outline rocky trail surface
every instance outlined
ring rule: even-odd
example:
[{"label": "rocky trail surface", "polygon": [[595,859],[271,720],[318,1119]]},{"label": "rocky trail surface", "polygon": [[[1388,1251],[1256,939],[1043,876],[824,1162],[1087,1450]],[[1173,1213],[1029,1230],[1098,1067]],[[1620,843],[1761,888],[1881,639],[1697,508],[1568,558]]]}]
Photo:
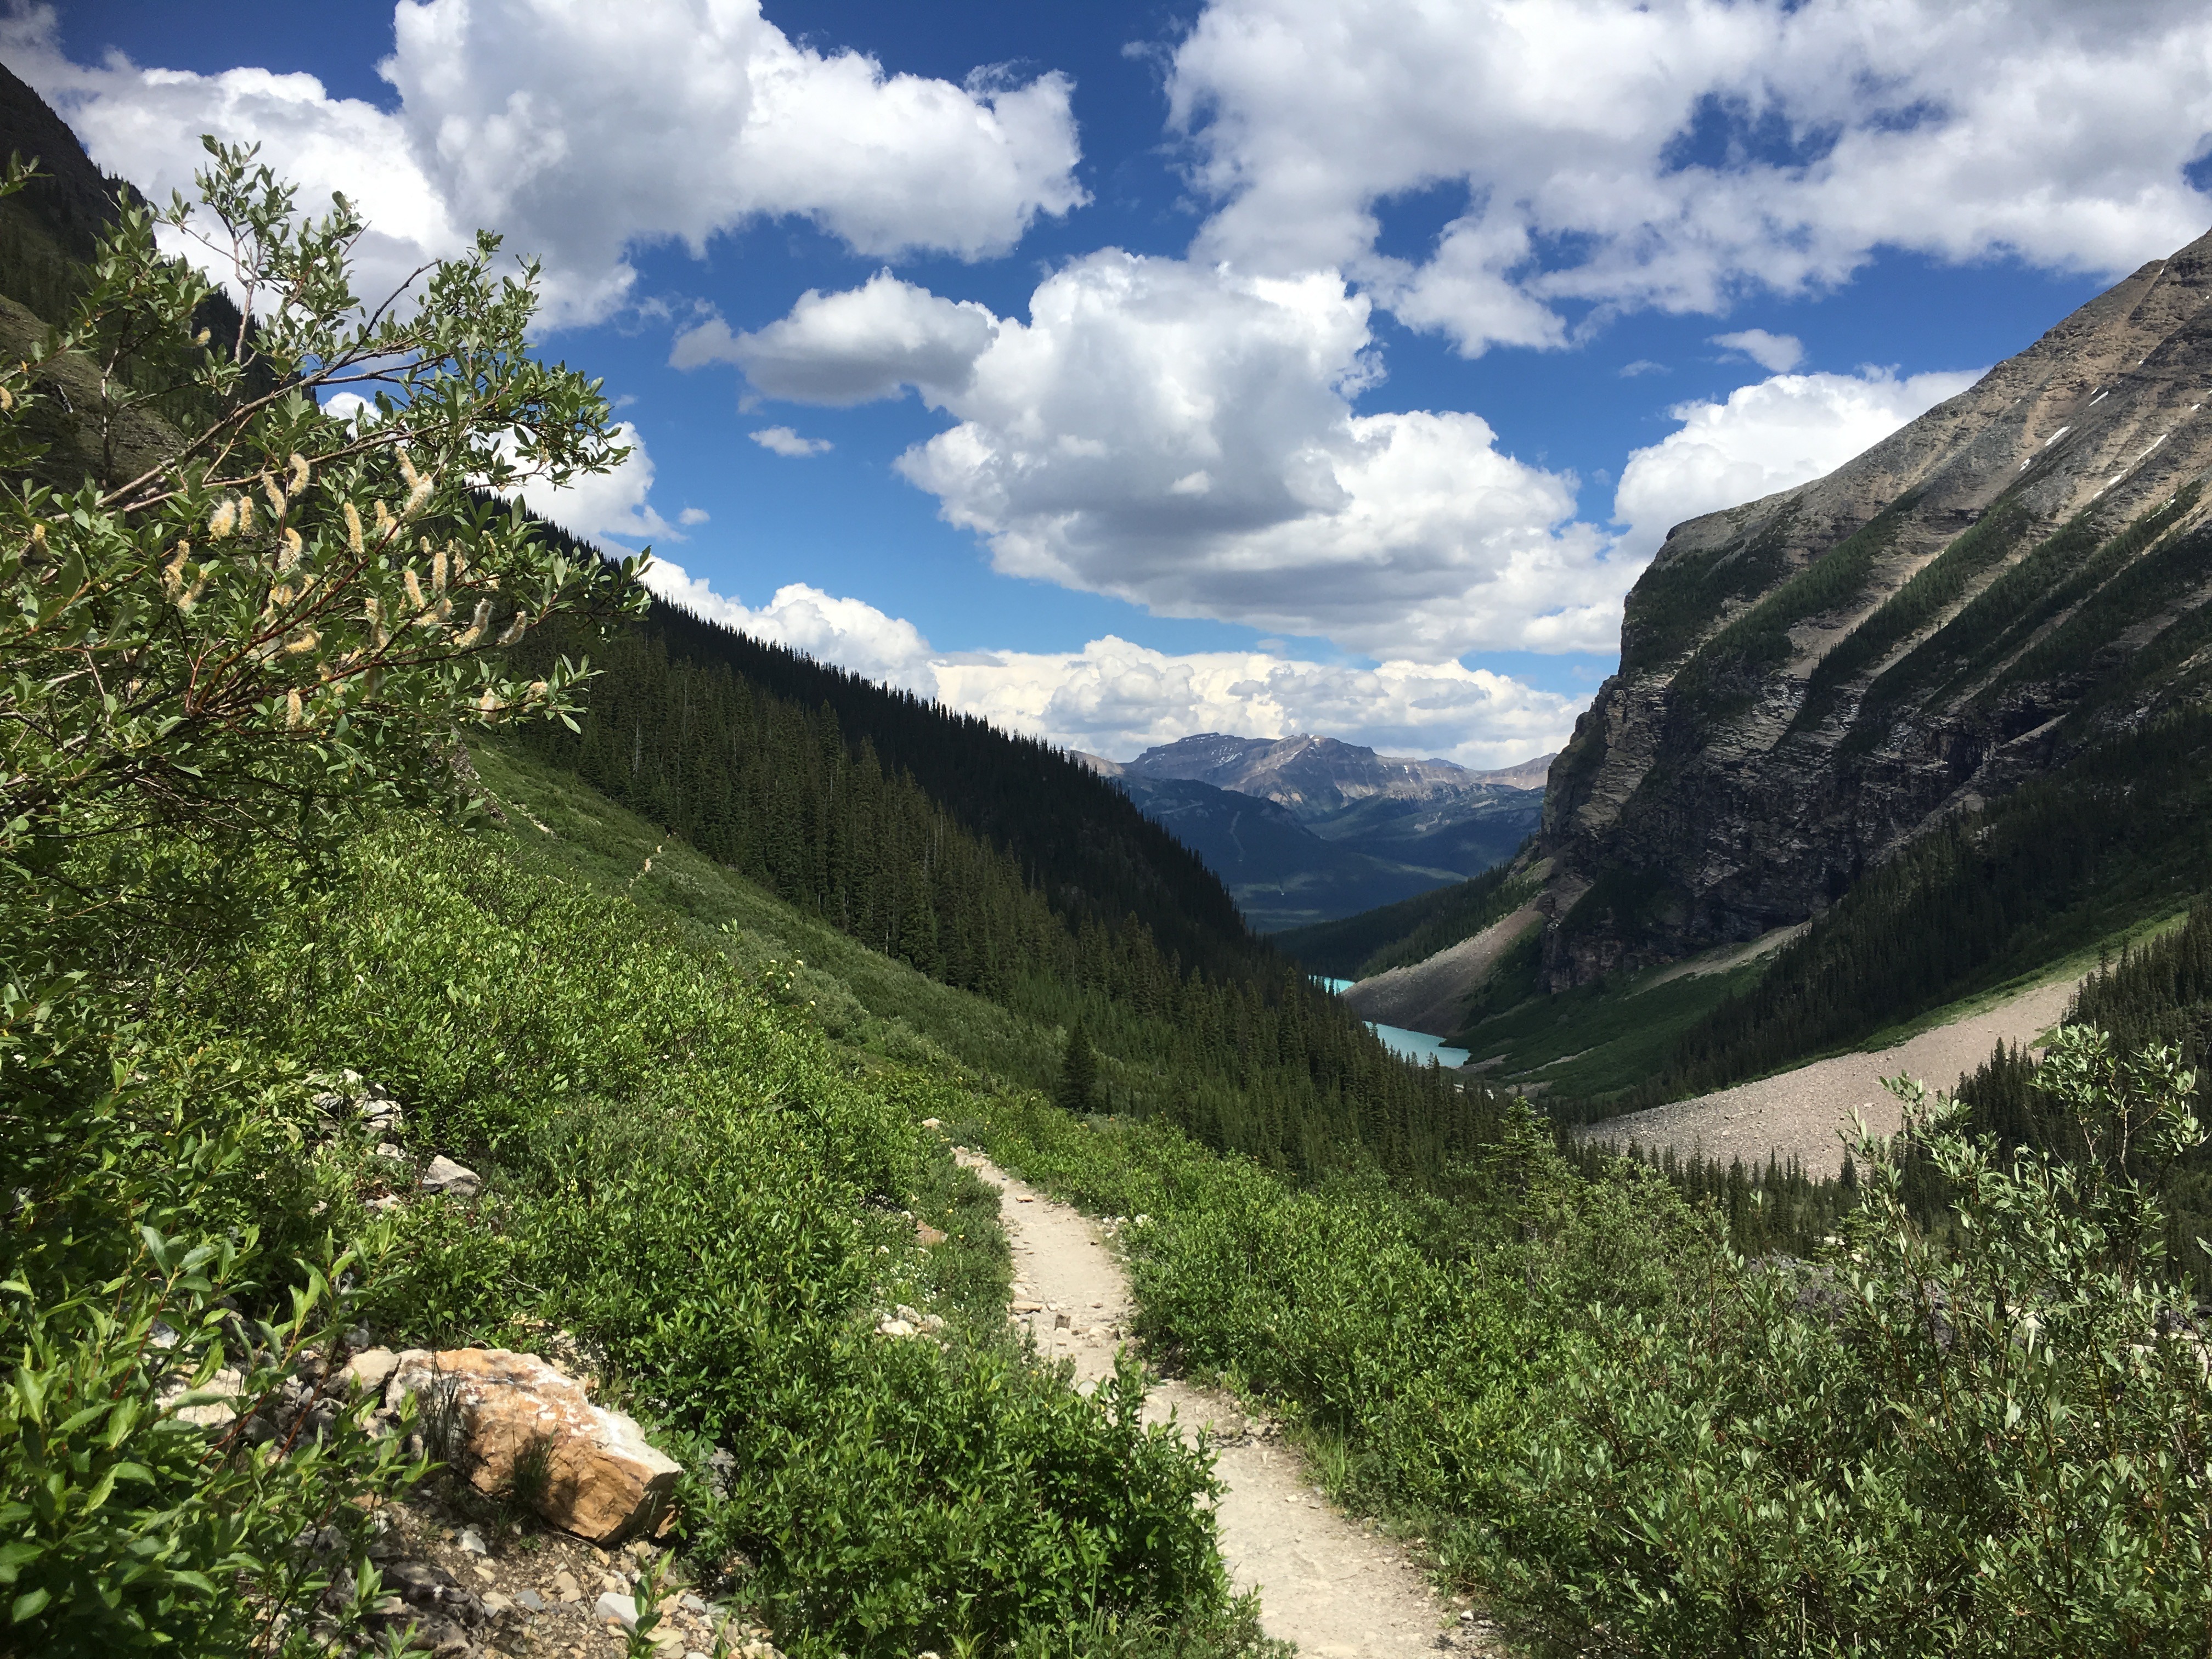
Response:
[{"label": "rocky trail surface", "polygon": [[[1237,1589],[1261,1591],[1263,1626],[1270,1636],[1297,1643],[1301,1654],[1330,1659],[1406,1659],[1442,1652],[1502,1653],[1471,1621],[1438,1599],[1402,1550],[1372,1526],[1349,1519],[1330,1506],[1295,1451],[1227,1395],[1170,1378],[1150,1390],[1144,1414],[1148,1422],[1174,1421],[1188,1437],[1206,1427],[1218,1450],[1217,1473],[1224,1487],[1217,1510],[1223,1553]],[[1121,1266],[1100,1225],[963,1148],[959,1161],[1001,1189],[1000,1212],[1013,1249],[1013,1318],[1029,1326],[1042,1357],[1073,1361],[1079,1385],[1088,1389],[1109,1374],[1134,1311]]]},{"label": "rocky trail surface", "polygon": [[1795,1158],[1814,1179],[1839,1175],[1844,1147],[1838,1133],[1856,1111],[1878,1133],[1894,1133],[1901,1121],[1901,1103],[1882,1086],[1882,1079],[1902,1073],[1945,1092],[1987,1060],[1999,1042],[2030,1046],[2061,1018],[2076,988],[2070,976],[2035,987],[1969,1017],[1920,1033],[1892,1048],[1841,1055],[1698,1097],[1604,1121],[1577,1132],[1579,1138],[1625,1147],[1632,1139],[1647,1153],[1671,1147],[1679,1155],[1764,1164],[1771,1153],[1786,1163]]}]

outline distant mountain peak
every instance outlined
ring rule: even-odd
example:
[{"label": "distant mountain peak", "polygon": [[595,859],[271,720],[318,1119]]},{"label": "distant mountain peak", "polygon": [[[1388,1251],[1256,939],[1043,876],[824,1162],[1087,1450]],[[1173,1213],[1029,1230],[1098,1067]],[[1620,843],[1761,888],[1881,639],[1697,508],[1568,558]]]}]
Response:
[{"label": "distant mountain peak", "polygon": [[1119,763],[1084,757],[1098,770],[1158,780],[1188,780],[1275,801],[1307,820],[1334,813],[1353,803],[1375,797],[1416,800],[1440,799],[1508,790],[1540,789],[1552,757],[1545,755],[1497,772],[1478,772],[1440,758],[1389,755],[1320,734],[1301,733],[1274,738],[1203,732],[1148,750],[1129,762]]}]

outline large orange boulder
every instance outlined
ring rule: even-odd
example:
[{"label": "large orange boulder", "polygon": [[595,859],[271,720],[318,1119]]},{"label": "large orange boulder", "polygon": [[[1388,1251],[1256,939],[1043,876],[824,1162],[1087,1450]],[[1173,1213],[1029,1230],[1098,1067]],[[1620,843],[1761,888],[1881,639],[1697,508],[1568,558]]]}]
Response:
[{"label": "large orange boulder", "polygon": [[400,1355],[387,1387],[387,1404],[413,1394],[427,1430],[450,1433],[449,1457],[480,1492],[512,1492],[528,1498],[548,1522],[605,1547],[665,1524],[681,1467],[648,1443],[633,1418],[593,1405],[582,1385],[535,1355],[502,1350],[461,1349],[434,1352],[413,1349]]}]

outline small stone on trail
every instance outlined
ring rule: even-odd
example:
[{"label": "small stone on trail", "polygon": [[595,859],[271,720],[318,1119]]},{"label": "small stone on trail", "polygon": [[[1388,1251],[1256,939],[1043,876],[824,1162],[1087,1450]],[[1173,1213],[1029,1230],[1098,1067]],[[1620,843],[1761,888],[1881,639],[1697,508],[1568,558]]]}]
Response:
[{"label": "small stone on trail", "polygon": [[635,1631],[637,1622],[637,1611],[634,1597],[608,1592],[601,1595],[594,1603],[592,1613],[594,1618],[603,1622],[610,1621],[619,1622],[625,1631]]},{"label": "small stone on trail", "polygon": [[556,1573],[553,1582],[554,1593],[562,1602],[574,1602],[581,1600],[581,1588],[573,1574],[565,1568]]},{"label": "small stone on trail", "polygon": [[477,1556],[484,1556],[489,1553],[488,1547],[478,1531],[473,1527],[465,1527],[460,1532],[459,1538],[459,1547],[467,1553]]},{"label": "small stone on trail", "polygon": [[536,1589],[526,1588],[516,1593],[514,1598],[514,1604],[532,1613],[542,1612],[549,1605],[544,1596]]},{"label": "small stone on trail", "polygon": [[481,1177],[474,1171],[441,1154],[434,1157],[420,1179],[419,1185],[423,1190],[434,1194],[448,1194],[465,1199],[476,1196],[482,1185]]}]

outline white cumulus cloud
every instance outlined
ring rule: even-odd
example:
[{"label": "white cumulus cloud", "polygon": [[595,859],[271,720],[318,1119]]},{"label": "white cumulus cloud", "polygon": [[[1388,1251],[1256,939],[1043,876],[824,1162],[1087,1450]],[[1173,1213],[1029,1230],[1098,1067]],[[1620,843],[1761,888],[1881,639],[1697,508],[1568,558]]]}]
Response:
[{"label": "white cumulus cloud", "polygon": [[1563,744],[1583,701],[1532,688],[1507,676],[1454,665],[1386,661],[1371,669],[1298,660],[1264,650],[1170,654],[1108,635],[1074,652],[938,652],[913,624],[856,599],[836,597],[803,582],[785,585],[758,607],[724,595],[680,565],[657,561],[644,580],[658,595],[703,617],[936,699],[959,711],[1062,745],[1125,759],[1154,744],[1212,730],[1273,738],[1312,730],[1389,751],[1439,755],[1478,768],[1507,765]]},{"label": "white cumulus cloud", "polygon": [[998,320],[981,304],[949,301],[883,271],[859,288],[831,294],[809,289],[785,317],[755,332],[735,336],[719,317],[678,335],[672,350],[671,365],[684,369],[720,362],[738,366],[759,392],[770,397],[845,406],[897,395],[908,384],[939,398],[958,388],[995,334]]},{"label": "white cumulus cloud", "polygon": [[[838,403],[911,383],[958,423],[900,459],[904,476],[939,497],[944,518],[981,536],[1000,571],[1126,599],[1162,614],[1207,617],[1332,640],[1358,654],[1443,663],[1474,648],[1610,649],[1632,565],[1605,556],[1605,536],[1574,522],[1573,481],[1502,454],[1486,422],[1461,411],[1354,415],[1349,398],[1376,376],[1365,301],[1331,272],[1272,279],[1108,249],[1065,266],[1035,289],[1027,322],[948,303],[886,276],[842,295],[811,295],[787,318],[744,339],[775,343],[769,382],[790,397]],[[759,385],[762,359],[731,350]]]},{"label": "white cumulus cloud", "polygon": [[[2193,239],[2212,217],[2212,200],[2183,177],[2212,127],[2212,12],[2180,0],[1211,0],[1174,55],[1172,117],[1194,146],[1194,183],[1215,208],[1191,253],[1269,273],[1341,268],[1410,325],[1441,330],[1464,349],[1564,343],[1581,319],[1638,306],[1717,313],[1747,283],[1789,293],[1838,282],[1885,245],[1958,261],[2009,252],[2045,268],[2118,273]],[[1408,259],[1379,252],[1380,226],[1395,198],[1443,191],[1464,204],[1430,247]]]},{"label": "white cumulus cloud", "polygon": [[647,586],[661,598],[708,620],[904,688],[935,696],[936,686],[928,641],[910,622],[891,617],[860,599],[836,597],[805,583],[787,584],[777,589],[767,605],[753,608],[715,591],[706,578],[691,575],[684,566],[658,559],[643,577]]},{"label": "white cumulus cloud", "polygon": [[1079,155],[1066,77],[1051,72],[1019,85],[979,73],[965,85],[888,71],[872,57],[799,45],[763,16],[757,0],[627,0],[619,8],[547,0],[398,0],[393,52],[379,68],[399,95],[396,112],[330,95],[314,76],[243,67],[210,76],[127,64],[75,64],[59,52],[53,9],[42,6],[0,20],[0,55],[62,111],[99,163],[161,199],[190,184],[202,132],[263,145],[263,158],[300,185],[309,205],[342,190],[365,209],[380,240],[362,250],[364,275],[386,286],[425,258],[455,252],[477,227],[502,231],[512,251],[543,256],[556,319],[592,320],[622,303],[635,280],[629,248],[677,239],[699,252],[710,237],[758,217],[806,217],[866,255],[929,250],[974,259],[1005,252],[1039,214],[1063,214],[1086,198],[1073,172]]},{"label": "white cumulus cloud", "polygon": [[1805,355],[1802,343],[1796,336],[1773,334],[1764,329],[1753,329],[1711,336],[1711,343],[1748,357],[1772,374],[1784,374],[1798,368]]},{"label": "white cumulus cloud", "polygon": [[1868,370],[1857,374],[1781,374],[1735,391],[1723,402],[1685,402],[1668,411],[1682,425],[1657,444],[1632,452],[1616,492],[1613,517],[1626,526],[1622,550],[1641,559],[1656,550],[1669,529],[1680,522],[1823,477],[1937,404],[1974,384],[1981,371],[1923,374],[1901,379],[1885,370]]},{"label": "white cumulus cloud", "polygon": [[1454,664],[1387,661],[1370,669],[1291,659],[1264,651],[1164,653],[1109,635],[1074,653],[973,653],[934,665],[939,696],[953,707],[1064,745],[1126,760],[1150,746],[1211,731],[1273,738],[1314,731],[1389,752],[1434,755],[1478,769],[1506,766],[1564,745],[1583,701],[1536,690],[1509,677]]},{"label": "white cumulus cloud", "polygon": [[[621,463],[606,473],[579,475],[558,487],[542,478],[525,478],[514,492],[534,513],[583,538],[637,541],[657,538],[682,541],[685,536],[650,504],[649,497],[655,478],[655,467],[641,435],[633,423],[623,422],[617,428],[620,441],[630,451]],[[688,526],[706,521],[705,512],[688,508],[679,515],[679,522]]]},{"label": "white cumulus cloud", "polygon": [[749,434],[753,442],[777,455],[795,459],[810,457],[827,453],[834,447],[830,441],[804,436],[790,427],[779,425],[755,430]]}]

